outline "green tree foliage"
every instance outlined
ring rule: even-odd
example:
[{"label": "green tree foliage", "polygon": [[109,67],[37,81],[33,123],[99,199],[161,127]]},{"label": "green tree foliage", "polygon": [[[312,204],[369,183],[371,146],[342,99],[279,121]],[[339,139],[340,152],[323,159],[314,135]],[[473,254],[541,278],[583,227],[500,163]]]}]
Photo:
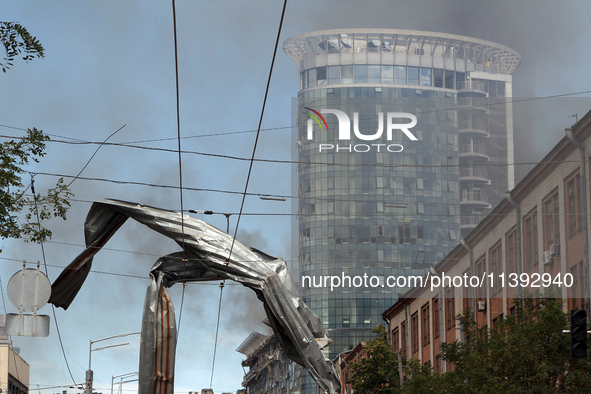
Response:
[{"label": "green tree foliage", "polygon": [[570,336],[561,332],[568,327],[568,315],[562,311],[562,299],[526,299],[517,303],[517,316],[511,316],[498,323],[495,329],[477,327],[468,313],[459,317],[465,334],[465,343],[457,341],[440,346],[442,360],[454,363],[454,371],[441,374],[433,372],[430,365],[421,365],[417,359],[402,360],[405,377],[402,389],[399,383],[397,354],[390,350],[385,329],[379,326],[373,331],[379,335],[363,347],[366,357],[352,366],[351,380],[353,388],[358,394],[383,393],[419,394],[430,393],[452,393],[465,394],[488,393],[518,394],[585,393],[591,392],[591,363],[584,359],[570,359]]},{"label": "green tree foliage", "polygon": [[[39,158],[44,156],[46,147],[45,142],[50,139],[39,130],[34,128],[27,130],[27,134],[24,138],[8,140],[0,143],[0,238],[23,238],[27,241],[42,242],[51,237],[51,231],[42,226],[42,222],[52,217],[60,217],[65,220],[67,211],[70,205],[67,199],[73,195],[61,178],[54,188],[48,189],[44,196],[35,193],[33,180],[26,188],[23,183],[22,177],[26,172],[24,168],[32,162],[38,162]],[[38,40],[29,34],[27,30],[19,24],[10,22],[0,22],[0,40],[5,49],[4,61],[0,65],[4,73],[12,66],[15,56],[24,55],[23,60],[28,61],[36,57],[40,58],[44,57],[44,49]],[[24,212],[24,217],[19,216]]]},{"label": "green tree foliage", "polygon": [[373,339],[363,346],[364,357],[357,363],[351,363],[351,380],[354,391],[358,394],[368,394],[380,392],[385,393],[392,393],[397,391],[391,391],[394,387],[398,388],[399,377],[397,364],[397,355],[392,352],[388,343],[386,330],[383,325],[378,325],[371,331],[378,336]]},{"label": "green tree foliage", "polygon": [[[5,141],[0,144],[0,238],[23,238],[28,241],[41,242],[51,237],[51,231],[39,223],[52,217],[60,217],[65,220],[67,211],[70,205],[67,199],[73,195],[63,182],[60,178],[55,187],[47,191],[45,196],[34,193],[34,188],[32,184],[25,188],[21,177],[26,173],[23,167],[33,162],[38,162],[40,157],[45,156],[45,141],[50,139],[39,130],[34,128],[28,130],[26,136],[21,139]],[[24,221],[18,215],[25,210]],[[40,222],[36,222],[38,213]],[[33,195],[26,195],[30,191]]]},{"label": "green tree foliage", "polygon": [[402,389],[400,385],[398,355],[391,351],[391,347],[388,342],[386,329],[382,325],[378,325],[371,331],[377,335],[363,347],[364,357],[357,363],[351,363],[351,381],[354,392],[358,394],[386,393],[390,394],[401,393],[424,393],[425,389],[430,390],[438,390],[446,383],[446,379],[441,379],[438,373],[434,375],[430,365],[421,365],[419,361],[415,359],[407,360],[401,356],[401,361],[404,377]]},{"label": "green tree foliage", "polygon": [[458,393],[580,393],[587,392],[591,386],[591,364],[585,359],[570,359],[570,336],[561,332],[568,327],[568,315],[562,311],[562,299],[526,299],[517,302],[517,316],[511,316],[500,322],[494,330],[477,327],[468,314],[464,314],[460,319],[465,331],[466,343],[455,342],[441,345],[442,358],[455,364],[454,376]]},{"label": "green tree foliage", "polygon": [[0,22],[0,39],[5,50],[5,55],[3,60],[0,64],[4,73],[13,65],[14,58],[18,56],[23,55],[22,59],[26,61],[32,60],[36,57],[40,58],[44,57],[44,49],[40,42],[25,29],[24,27],[17,23],[11,22]]}]

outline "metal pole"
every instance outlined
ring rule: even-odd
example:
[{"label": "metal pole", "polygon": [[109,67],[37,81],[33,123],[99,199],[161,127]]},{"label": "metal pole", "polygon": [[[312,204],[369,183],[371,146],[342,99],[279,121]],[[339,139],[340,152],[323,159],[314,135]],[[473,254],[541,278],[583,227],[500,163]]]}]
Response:
[{"label": "metal pole", "polygon": [[91,369],[91,363],[92,345],[93,341],[91,340],[90,339],[89,348],[89,366],[87,371],[86,372],[86,385],[85,394],[92,394],[93,374],[92,370]]},{"label": "metal pole", "polygon": [[[132,332],[134,333],[129,333],[116,335],[103,338],[95,340],[90,340],[89,347],[89,366],[86,372],[86,385],[85,394],[92,394],[93,390],[92,388],[93,382],[93,372],[91,369],[91,357],[93,349],[92,348],[92,344],[97,342],[104,341],[110,339],[132,335],[141,334],[141,332]],[[113,345],[95,349],[93,350],[101,350],[106,348],[126,345],[129,343],[123,344]]]},{"label": "metal pole", "polygon": [[[447,343],[447,336],[445,324],[445,317],[443,311],[445,300],[445,292],[443,288],[444,287],[440,287],[438,291],[438,310],[434,312],[438,314],[439,318],[440,341],[443,343]],[[446,364],[444,361],[441,365],[441,372],[446,372]]]},{"label": "metal pole", "polygon": [[[216,214],[220,214],[219,212],[215,212],[208,210],[189,210],[190,213],[199,214],[212,215]],[[230,224],[229,219],[232,214],[230,213],[220,213],[225,216],[227,220],[227,232],[229,235],[229,230]]]},{"label": "metal pole", "polygon": [[90,339],[89,346],[89,365],[88,370],[91,370],[91,359],[92,345],[93,341],[91,340]]},{"label": "metal pole", "polygon": [[93,371],[89,369],[89,370],[86,371],[86,385],[85,394],[92,394],[93,375]]},{"label": "metal pole", "polygon": [[401,353],[400,349],[398,349],[397,354],[398,364],[398,368],[400,384],[401,390],[403,387],[403,373],[402,366]]},{"label": "metal pole", "polygon": [[[460,242],[469,253],[470,267],[470,275],[471,277],[475,276],[475,272],[474,259],[473,250],[467,243],[464,238],[460,238]],[[470,296],[471,300],[470,305],[470,313],[475,323],[476,317],[475,313],[476,309],[476,301],[475,288],[472,286],[470,286]],[[462,333],[463,335],[463,330]]]},{"label": "metal pole", "polygon": [[224,213],[223,215],[226,217],[227,221],[227,232],[229,235],[229,231],[230,223],[229,219],[232,214],[230,213]]},{"label": "metal pole", "polygon": [[581,149],[581,172],[580,183],[581,201],[581,215],[582,227],[583,249],[583,266],[584,276],[583,280],[585,309],[587,310],[587,315],[591,315],[591,308],[590,299],[591,295],[589,293],[590,288],[589,283],[589,246],[588,242],[587,211],[587,170],[585,161],[586,157],[585,148]]},{"label": "metal pole", "polygon": [[[132,373],[127,373],[125,374],[112,376],[111,390],[111,394],[113,394],[114,383],[114,379],[118,377],[121,377],[121,379],[124,377],[130,377],[128,376],[138,375],[138,372],[134,372]],[[130,382],[132,381],[128,381],[126,382]],[[123,383],[125,383],[124,381]]]},{"label": "metal pole", "polygon": [[403,333],[405,336],[406,348],[405,350],[406,354],[412,356],[411,342],[410,331],[412,327],[411,328],[411,323],[409,319],[409,315],[408,311],[409,307],[408,305],[405,305],[405,323],[406,321],[405,328],[405,332]]}]

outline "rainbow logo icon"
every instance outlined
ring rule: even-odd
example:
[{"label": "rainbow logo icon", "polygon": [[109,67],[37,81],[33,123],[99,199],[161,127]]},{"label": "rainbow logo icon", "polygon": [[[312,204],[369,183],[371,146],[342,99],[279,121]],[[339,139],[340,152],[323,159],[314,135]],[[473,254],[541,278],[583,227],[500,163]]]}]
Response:
[{"label": "rainbow logo icon", "polygon": [[311,111],[313,113],[307,112],[306,113],[306,114],[311,116],[319,125],[322,131],[322,128],[323,130],[322,123],[319,121],[322,120],[327,131],[328,131],[328,129],[327,124],[323,116],[317,111],[313,109],[308,107],[304,107],[304,109]]}]

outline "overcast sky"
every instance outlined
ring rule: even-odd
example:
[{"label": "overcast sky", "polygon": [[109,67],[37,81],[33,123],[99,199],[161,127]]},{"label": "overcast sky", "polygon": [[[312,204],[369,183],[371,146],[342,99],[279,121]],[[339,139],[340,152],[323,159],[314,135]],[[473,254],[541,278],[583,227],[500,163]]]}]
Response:
[{"label": "overcast sky", "polygon": [[[176,106],[171,1],[1,1],[0,21],[18,21],[43,43],[47,57],[26,63],[17,60],[13,68],[0,77],[0,135],[20,136],[24,132],[6,127],[42,129],[56,140],[101,141],[125,124],[109,142],[159,141],[134,143],[139,146],[177,149]],[[315,30],[339,28],[391,28],[421,30],[466,35],[506,45],[520,52],[522,62],[514,73],[513,96],[541,98],[514,106],[516,163],[536,162],[564,135],[564,128],[591,109],[589,94],[557,99],[542,98],[591,90],[591,43],[586,27],[591,4],[588,0],[454,1],[293,1],[288,2],[281,42],[291,36]],[[280,1],[178,0],[177,11],[181,126],[183,150],[249,158],[260,113],[282,5]],[[96,257],[89,278],[68,311],[56,310],[63,344],[75,381],[82,384],[87,367],[89,341],[117,334],[139,331],[148,272],[158,256],[179,250],[174,243],[129,221]],[[50,224],[55,236],[45,247],[50,280],[54,280],[62,269],[83,249],[83,221],[92,201],[107,197],[128,200],[170,209],[180,209],[179,189],[79,179],[71,187],[76,196],[66,222],[55,221]],[[187,285],[178,342],[175,392],[199,391],[209,386],[219,295],[218,283]],[[216,392],[239,390],[243,374],[240,363],[244,356],[234,351],[252,330],[269,333],[261,323],[263,311],[253,292],[238,285],[228,285],[224,290],[218,348],[213,386]],[[82,173],[82,177],[178,187],[178,154],[105,145]],[[261,133],[257,158],[290,160],[290,101],[298,91],[297,64],[281,50],[277,56],[263,127],[274,130]],[[61,392],[62,388],[46,389],[42,387],[72,385],[57,337],[51,307],[47,306],[39,312],[52,317],[50,338],[12,338],[31,367],[30,391],[40,388],[42,393]],[[187,153],[182,157],[185,188],[243,191],[249,162]],[[239,240],[274,255],[290,258],[290,215],[251,215],[241,218]],[[49,142],[47,157],[29,170],[56,175],[36,175],[37,191],[57,180],[57,175],[74,176],[92,155],[97,145]],[[139,336],[106,343],[131,342],[128,346],[92,353],[97,391],[108,393],[112,376],[138,371]],[[290,165],[255,163],[249,189],[252,193],[290,195]],[[0,271],[4,296],[9,278],[20,269],[22,260],[33,262],[43,259],[39,245],[1,240]],[[238,213],[241,196],[211,191],[186,190],[183,195],[185,209]],[[262,201],[257,196],[246,198],[244,213],[290,214],[290,202]],[[179,319],[182,286],[176,285],[171,290]],[[227,223],[222,215],[204,218],[224,230]],[[517,165],[516,173],[520,179],[532,166]],[[246,133],[215,136],[206,135],[238,131]],[[6,300],[7,313],[18,311]]]}]

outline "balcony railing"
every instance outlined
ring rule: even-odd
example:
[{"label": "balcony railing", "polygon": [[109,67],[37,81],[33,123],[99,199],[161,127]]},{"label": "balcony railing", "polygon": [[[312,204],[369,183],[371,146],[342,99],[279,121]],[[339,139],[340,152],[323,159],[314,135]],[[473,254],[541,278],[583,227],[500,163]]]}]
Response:
[{"label": "balcony railing", "polygon": [[488,204],[488,196],[481,191],[473,191],[471,192],[466,190],[462,190],[461,197],[461,203],[479,203]]},{"label": "balcony railing", "polygon": [[462,109],[466,107],[480,109],[484,110],[488,110],[487,106],[488,104],[488,98],[478,97],[461,97],[459,98],[458,99],[458,105],[460,109]]},{"label": "balcony railing", "polygon": [[483,219],[484,217],[480,215],[463,215],[465,216],[461,216],[461,226],[475,226],[479,224]]},{"label": "balcony railing", "polygon": [[467,144],[465,145],[461,145],[459,148],[459,153],[462,154],[473,154],[485,156],[488,156],[486,147],[478,145],[473,145]]},{"label": "balcony railing", "polygon": [[479,91],[486,92],[486,86],[485,82],[481,81],[470,80],[466,81],[463,81],[457,82],[458,90],[466,90]]},{"label": "balcony railing", "polygon": [[459,121],[458,124],[458,129],[461,131],[471,130],[472,131],[476,131],[480,133],[483,133],[488,135],[488,127],[486,123],[479,121]]},{"label": "balcony railing", "polygon": [[487,171],[485,169],[468,167],[470,168],[461,168],[460,171],[460,177],[470,177],[483,178],[488,179]]}]

